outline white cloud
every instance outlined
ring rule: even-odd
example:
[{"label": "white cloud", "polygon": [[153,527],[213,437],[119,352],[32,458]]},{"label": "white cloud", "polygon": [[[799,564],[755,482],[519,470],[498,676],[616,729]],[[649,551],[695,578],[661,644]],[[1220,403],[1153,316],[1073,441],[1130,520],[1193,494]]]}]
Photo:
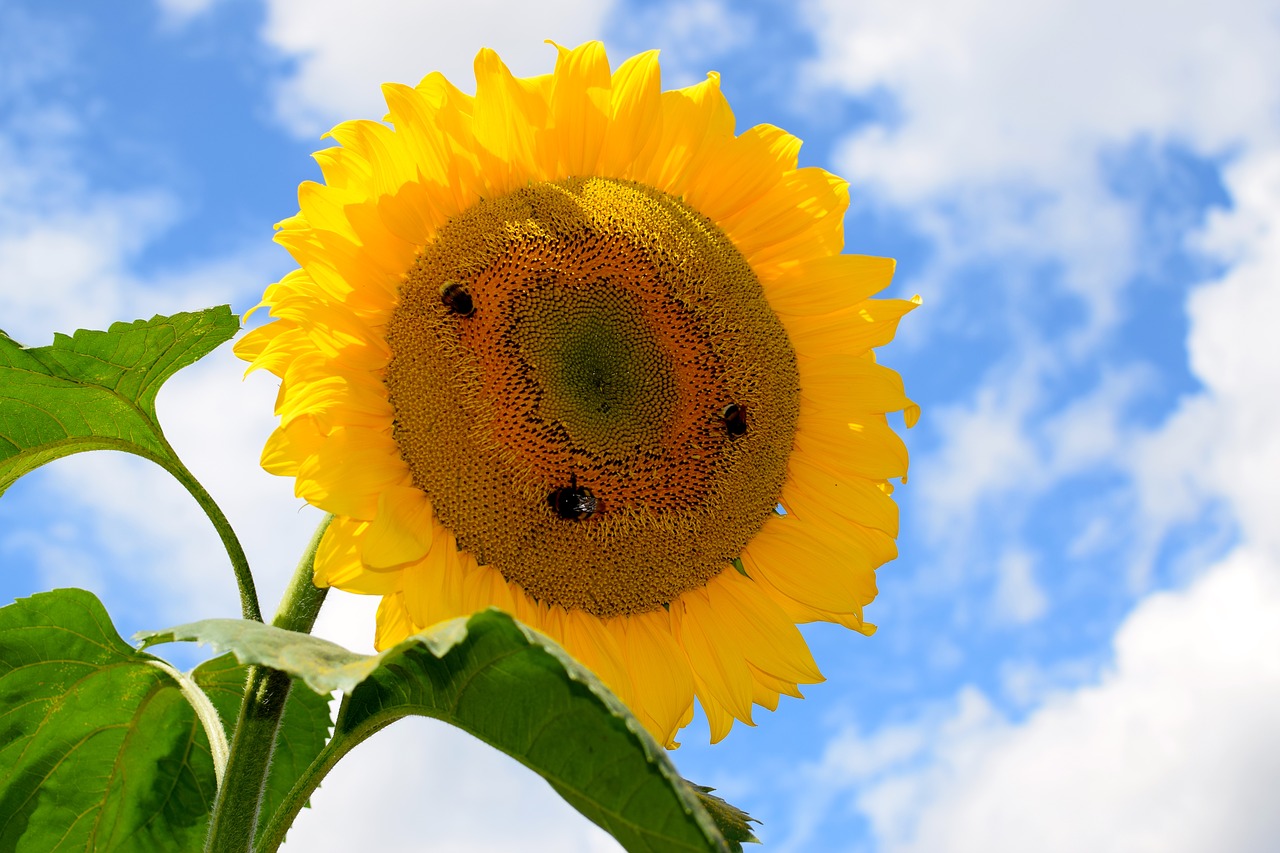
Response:
[{"label": "white cloud", "polygon": [[[1280,821],[1268,798],[1280,781],[1280,734],[1273,723],[1280,713],[1280,541],[1273,516],[1280,503],[1280,438],[1274,428],[1280,417],[1280,344],[1269,326],[1280,306],[1273,270],[1280,268],[1280,154],[1241,159],[1226,175],[1237,205],[1214,216],[1197,240],[1228,267],[1221,278],[1197,288],[1189,297],[1188,359],[1205,389],[1186,398],[1166,422],[1149,432],[1095,426],[1093,437],[1059,446],[1060,457],[1069,461],[1104,456],[1109,448],[1129,463],[1151,528],[1129,534],[1147,538],[1216,502],[1226,502],[1239,525],[1240,547],[1213,566],[1195,566],[1196,579],[1185,590],[1148,595],[1123,622],[1114,639],[1114,660],[1103,675],[1076,689],[1050,692],[1052,681],[1081,683],[1080,671],[1055,676],[1006,665],[1003,676],[1016,704],[1038,703],[1024,721],[1009,720],[983,693],[968,687],[957,695],[952,713],[888,727],[870,735],[848,730],[830,743],[821,761],[807,772],[809,787],[789,849],[803,849],[812,828],[841,801],[857,808],[869,820],[881,850],[1043,850],[1262,851],[1272,849]],[[1115,408],[1082,403],[1047,433],[1070,436]],[[1018,581],[1022,563],[1004,564],[1004,577]],[[1131,379],[1114,383],[1119,400]]]},{"label": "white cloud", "polygon": [[[1115,636],[1115,666],[1094,685],[1053,696],[1020,724],[1005,719],[982,693],[970,687],[959,694],[950,713],[887,729],[869,737],[846,731],[806,775],[825,808],[848,800],[869,819],[880,850],[891,851],[1136,851],[1271,850],[1280,827],[1280,817],[1269,801],[1280,777],[1280,656],[1280,564],[1258,552],[1242,550],[1230,556],[1186,590],[1152,595],[1131,614]],[[805,850],[804,824],[782,849]]]},{"label": "white cloud", "polygon": [[[950,545],[965,534],[979,504],[1007,511],[995,528],[1017,541],[1023,508],[1071,475],[1098,470],[1126,473],[1138,510],[1117,509],[1105,495],[1071,547],[1080,555],[1108,547],[1132,558],[1138,587],[1170,527],[1223,506],[1236,526],[1240,545],[1224,560],[1193,545],[1171,558],[1186,590],[1151,595],[1139,603],[1114,638],[1114,660],[1102,678],[1044,696],[1054,682],[1079,685],[1080,673],[1042,675],[1004,661],[1005,686],[1016,705],[1034,704],[1025,720],[1008,720],[987,696],[970,687],[957,694],[953,712],[867,734],[846,731],[810,772],[812,800],[789,845],[802,850],[811,827],[841,801],[863,812],[884,850],[1269,850],[1280,824],[1266,797],[1280,781],[1280,541],[1274,508],[1280,505],[1280,396],[1280,339],[1270,327],[1280,308],[1275,272],[1280,264],[1280,22],[1270,4],[1040,3],[975,0],[927,8],[879,2],[819,5],[820,75],[854,93],[884,91],[900,111],[892,120],[869,124],[846,140],[844,169],[876,202],[902,210],[938,247],[925,294],[974,260],[996,259],[1008,299],[997,318],[1018,334],[974,396],[938,412],[942,449],[913,470],[913,481],[941,495],[924,501],[935,535]],[[1050,396],[1055,363],[1080,366],[1101,352],[1136,264],[1135,209],[1107,188],[1099,157],[1141,140],[1174,143],[1205,157],[1222,157],[1231,208],[1215,211],[1187,243],[1225,270],[1187,298],[1189,368],[1204,387],[1181,400],[1162,424],[1139,428],[1126,414],[1154,377],[1147,368],[1114,370],[1072,401]],[[1063,286],[1089,309],[1084,334],[1040,340],[1026,332],[1025,306],[1061,293],[1044,275],[1028,276],[1021,262],[1038,258],[1063,265]],[[1036,595],[1014,595],[1033,561],[1014,544],[997,574],[997,604],[1004,592],[1006,614],[1035,612]],[[858,760],[885,750],[881,741],[920,745],[869,773]],[[937,301],[962,304],[970,295],[952,292]]]},{"label": "white cloud", "polygon": [[1039,395],[1031,382],[1021,379],[1009,379],[997,385],[992,384],[981,390],[970,404],[940,407],[930,413],[931,421],[940,434],[947,436],[947,443],[939,452],[916,463],[912,475],[915,482],[928,482],[931,486],[918,500],[923,503],[926,521],[936,539],[955,540],[964,536],[974,518],[980,498],[1020,490],[1026,478],[1037,477],[1039,452],[1023,427]]},{"label": "white cloud", "polygon": [[995,592],[995,614],[997,618],[1016,624],[1024,624],[1034,621],[1044,615],[1048,606],[1047,597],[1035,578],[1035,558],[1027,552],[1019,549],[1013,549],[1003,555],[997,565],[997,584]]},{"label": "white cloud", "polygon": [[211,10],[218,0],[155,0],[162,15],[162,24],[172,28],[180,27],[197,17],[206,13]]},{"label": "white cloud", "polygon": [[1213,501],[1225,501],[1245,541],[1280,554],[1280,531],[1275,522],[1275,507],[1280,504],[1280,435],[1274,427],[1280,420],[1280,398],[1272,389],[1280,386],[1280,341],[1269,322],[1280,310],[1280,287],[1276,286],[1276,271],[1280,266],[1280,153],[1268,152],[1242,159],[1227,170],[1226,181],[1236,201],[1232,210],[1217,212],[1195,239],[1227,268],[1220,278],[1196,289],[1187,303],[1191,324],[1187,347],[1192,370],[1205,386],[1203,392],[1186,397],[1165,423],[1137,440],[1130,462],[1145,514],[1165,525],[1201,514]]},{"label": "white cloud", "polygon": [[630,53],[657,48],[662,51],[662,81],[664,90],[702,82],[718,58],[759,38],[757,20],[750,12],[723,0],[664,0],[627,7],[611,20],[611,33]]},{"label": "white cloud", "polygon": [[[1063,287],[1087,310],[1083,323],[1058,356],[1080,361],[1119,318],[1118,297],[1138,267],[1136,209],[1112,192],[1101,164],[1104,155],[1143,139],[1182,144],[1205,157],[1267,149],[1280,137],[1280,26],[1271,3],[1255,0],[1216,4],[1138,0],[1118,5],[1101,0],[1020,3],[1015,0],[979,0],[921,5],[878,0],[856,4],[819,0],[807,7],[819,47],[812,80],[860,96],[884,94],[893,105],[886,115],[858,128],[844,140],[838,165],[867,202],[910,211],[912,223],[934,241],[933,261],[917,285],[929,304],[943,306],[957,295],[948,280],[964,265],[998,257],[1006,287],[1025,293],[1029,283],[1007,273],[1046,261],[1061,265]],[[1029,285],[1044,288],[1043,274]]]},{"label": "white cloud", "polygon": [[296,821],[282,849],[286,851],[340,850],[357,843],[366,849],[398,853],[428,849],[442,853],[482,853],[517,850],[533,853],[603,853],[622,850],[615,840],[573,810],[540,778],[471,736],[433,720],[410,717],[382,731],[356,749],[335,768]]},{"label": "white cloud", "polygon": [[[929,563],[926,582],[936,589],[941,578],[955,584],[974,580],[974,573],[986,572],[986,562],[974,559],[972,551],[982,549],[978,537],[1018,538],[1032,508],[1027,496],[1043,494],[1058,483],[1092,469],[1121,467],[1123,457],[1133,446],[1138,432],[1125,422],[1125,413],[1151,380],[1151,371],[1138,368],[1107,368],[1094,388],[1064,405],[1045,390],[1054,366],[1045,363],[1046,351],[1033,346],[1016,365],[1000,364],[989,373],[970,400],[929,410],[930,424],[944,440],[938,450],[913,461],[912,482],[923,485],[910,506],[919,512],[930,539],[943,553]],[[1043,611],[1034,603],[1036,585],[1023,575],[1008,573],[1013,562],[995,562],[999,612],[1019,623]],[[1104,537],[1115,510],[1099,500],[1085,517],[1094,537]],[[1148,566],[1155,533],[1133,546],[1135,565]],[[1011,610],[1005,608],[1016,600],[1023,602]],[[1135,571],[1136,580],[1147,574]],[[1017,552],[1030,554],[1025,546]]]},{"label": "white cloud", "polygon": [[901,106],[901,124],[854,137],[855,173],[899,199],[921,199],[948,188],[1025,181],[1033,187],[1059,188],[1088,176],[1099,144],[1124,142],[1138,134],[1178,134],[1200,150],[1219,150],[1261,130],[1271,131],[1278,100],[1272,81],[1280,39],[1272,3],[1236,2],[1210,7],[1187,0],[1171,3],[1142,0],[1117,5],[1100,0],[1023,4],[1006,0],[978,0],[907,8],[882,0],[860,4],[820,3],[816,7],[822,53],[817,72],[826,80],[855,93],[887,87]]},{"label": "white cloud", "polygon": [[276,87],[275,112],[294,134],[317,137],[339,121],[352,118],[381,118],[386,112],[379,85],[389,81],[415,84],[428,73],[439,70],[463,90],[474,90],[473,59],[481,47],[495,48],[516,74],[524,76],[547,72],[554,63],[554,49],[541,42],[548,38],[569,46],[600,36],[611,3],[588,0],[557,0],[533,4],[478,0],[466,4],[436,0],[407,4],[393,0],[367,0],[357,11],[341,0],[268,0],[263,40],[291,60],[292,70]]},{"label": "white cloud", "polygon": [[[969,322],[980,299],[982,327],[991,340],[1004,335],[1003,354],[972,396],[929,413],[943,446],[914,467],[915,482],[930,485],[923,506],[933,533],[962,534],[982,506],[1027,505],[1065,479],[1098,468],[1133,473],[1145,524],[1135,547],[1133,582],[1141,584],[1167,525],[1203,512],[1206,494],[1222,494],[1225,469],[1275,460],[1264,402],[1234,399],[1256,413],[1227,419],[1216,404],[1226,390],[1186,400],[1167,425],[1150,435],[1137,435],[1124,414],[1151,377],[1126,366],[1071,402],[1061,391],[1063,374],[1091,366],[1120,318],[1121,299],[1138,268],[1138,208],[1112,191],[1101,163],[1107,154],[1142,141],[1179,144],[1202,156],[1233,158],[1224,177],[1237,209],[1219,215],[1195,247],[1236,268],[1220,288],[1203,291],[1187,306],[1199,331],[1230,347],[1242,335],[1254,340],[1228,363],[1193,341],[1192,369],[1212,386],[1243,375],[1254,389],[1274,381],[1273,363],[1276,337],[1258,333],[1277,288],[1265,286],[1265,269],[1276,259],[1273,151],[1280,135],[1280,26],[1272,4],[1247,0],[1208,7],[1198,3],[1016,2],[1012,0],[972,0],[923,7],[880,0],[855,4],[819,0],[807,7],[819,47],[812,80],[858,95],[883,95],[894,107],[846,137],[840,170],[860,189],[863,202],[895,208],[932,241],[930,260],[917,283],[931,308],[914,319],[917,343],[925,325]],[[1036,319],[1049,301],[1068,294],[1086,309],[1080,322]],[[978,293],[962,286],[962,272],[977,264],[993,272],[994,288]],[[1230,317],[1210,327],[1223,302],[1254,302],[1248,317]],[[1225,459],[1232,447],[1250,447],[1248,459]],[[1184,460],[1214,460],[1192,471]],[[1264,506],[1261,493],[1240,507]]]}]

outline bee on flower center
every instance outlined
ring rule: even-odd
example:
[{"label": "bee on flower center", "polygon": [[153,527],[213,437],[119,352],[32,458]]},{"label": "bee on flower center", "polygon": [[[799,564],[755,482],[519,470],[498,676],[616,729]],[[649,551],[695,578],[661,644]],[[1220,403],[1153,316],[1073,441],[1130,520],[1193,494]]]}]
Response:
[{"label": "bee on flower center", "polygon": [[599,510],[599,502],[589,489],[577,486],[576,474],[571,476],[571,483],[569,487],[557,489],[550,493],[548,497],[548,503],[560,518],[567,520],[581,521],[591,517]]},{"label": "bee on flower center", "polygon": [[736,438],[745,434],[747,428],[746,407],[735,403],[730,403],[718,412],[720,419],[724,421],[726,430],[731,438]]},{"label": "bee on flower center", "polygon": [[441,290],[441,301],[448,310],[462,317],[469,317],[475,312],[474,300],[464,284],[456,281],[447,281]]}]

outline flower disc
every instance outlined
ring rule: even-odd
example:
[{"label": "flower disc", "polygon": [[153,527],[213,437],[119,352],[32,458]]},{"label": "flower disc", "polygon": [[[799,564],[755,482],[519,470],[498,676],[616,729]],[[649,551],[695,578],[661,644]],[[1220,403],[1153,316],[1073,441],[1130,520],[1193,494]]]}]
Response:
[{"label": "flower disc", "polygon": [[[752,269],[720,229],[677,199],[635,183],[605,178],[573,178],[537,183],[476,205],[447,224],[412,266],[386,333],[393,354],[385,378],[395,415],[393,435],[413,478],[462,547],[540,601],[604,617],[655,610],[705,583],[738,556],[777,506],[795,430],[799,389],[794,352]],[[592,511],[565,518],[557,511],[553,495],[566,489],[588,498]],[[740,431],[725,410],[739,412]]]}]

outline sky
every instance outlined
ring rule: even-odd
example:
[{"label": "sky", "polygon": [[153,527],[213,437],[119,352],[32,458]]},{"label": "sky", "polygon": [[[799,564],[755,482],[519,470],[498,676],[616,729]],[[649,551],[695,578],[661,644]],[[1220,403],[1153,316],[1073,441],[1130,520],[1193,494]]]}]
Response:
[{"label": "sky", "polygon": [[[852,182],[845,250],[899,259],[890,297],[923,297],[880,360],[900,371],[924,415],[910,433],[911,479],[895,492],[902,509],[901,557],[880,570],[872,639],[824,624],[804,628],[826,680],[711,747],[699,716],[672,757],[682,772],[758,816],[765,851],[1265,851],[1280,832],[1280,470],[1280,171],[1280,7],[1250,0],[967,0],[915,3],[880,0],[472,3],[312,0],[157,0],[118,4],[0,0],[0,327],[27,345],[47,344],[55,333],[229,302],[242,313],[292,265],[271,239],[272,224],[296,211],[296,184],[319,175],[309,156],[335,122],[384,115],[378,85],[440,70],[466,89],[477,49],[495,47],[518,75],[548,72],[558,43],[603,39],[614,63],[649,47],[662,49],[664,87],[688,85],[717,69],[740,128],[771,122],[803,138],[802,164],[826,167]],[[81,454],[24,477],[0,499],[0,602],[62,585],[89,588],[105,601],[122,634],[238,612],[234,583],[212,530],[189,497],[153,465],[117,454]],[[610,851],[618,848],[522,766],[446,727],[419,718],[386,729],[335,770],[297,822],[285,849]],[[273,425],[271,376],[249,377],[226,347],[169,382],[158,399],[166,434],[240,531],[269,611],[320,516],[293,496],[291,482],[257,470],[258,451]],[[374,600],[331,593],[316,632],[361,651],[371,651]],[[165,647],[186,666],[193,652]]]}]

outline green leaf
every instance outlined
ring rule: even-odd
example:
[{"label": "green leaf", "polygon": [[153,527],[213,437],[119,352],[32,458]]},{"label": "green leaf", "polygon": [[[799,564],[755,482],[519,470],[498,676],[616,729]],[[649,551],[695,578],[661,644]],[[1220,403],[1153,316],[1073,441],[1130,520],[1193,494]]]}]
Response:
[{"label": "green leaf", "polygon": [[[692,788],[681,779],[665,752],[598,679],[550,640],[494,609],[438,625],[375,656],[360,655],[321,639],[242,620],[209,620],[137,637],[145,645],[182,640],[200,641],[235,653],[239,660],[283,670],[319,691],[342,690],[348,694],[331,740],[311,777],[301,783],[302,792],[308,795],[331,764],[372,733],[407,715],[422,715],[447,721],[508,754],[544,777],[564,799],[632,851],[726,851],[730,850]],[[266,840],[278,843],[281,826],[293,817],[287,813],[273,821]]]},{"label": "green leaf", "polygon": [[[320,694],[307,690],[290,690],[277,738],[261,806],[261,815],[274,814],[298,780],[324,747],[329,735],[331,722],[328,693]],[[209,697],[217,710],[227,732],[234,731],[245,689],[248,667],[238,663],[233,655],[228,654],[206,662],[197,667],[192,674],[194,680]],[[259,835],[265,828],[265,821],[259,825]]]},{"label": "green leaf", "polygon": [[0,609],[0,850],[39,853],[67,850],[155,851],[199,849],[215,791],[214,769],[205,732],[178,686],[153,657],[134,650],[119,637],[99,599],[84,590],[64,589],[35,595]]},{"label": "green leaf", "polygon": [[742,853],[741,843],[760,843],[749,824],[760,822],[744,811],[712,793],[714,788],[689,783],[694,790],[699,800],[713,820],[734,853]]},{"label": "green leaf", "polygon": [[24,348],[0,331],[0,495],[19,477],[54,459],[86,450],[113,449],[135,453],[161,463],[174,458],[158,424],[154,403],[160,386],[175,372],[205,356],[236,333],[240,322],[227,305],[200,311],[112,325],[108,331],[78,331],[70,337],[58,334],[50,347]]}]

